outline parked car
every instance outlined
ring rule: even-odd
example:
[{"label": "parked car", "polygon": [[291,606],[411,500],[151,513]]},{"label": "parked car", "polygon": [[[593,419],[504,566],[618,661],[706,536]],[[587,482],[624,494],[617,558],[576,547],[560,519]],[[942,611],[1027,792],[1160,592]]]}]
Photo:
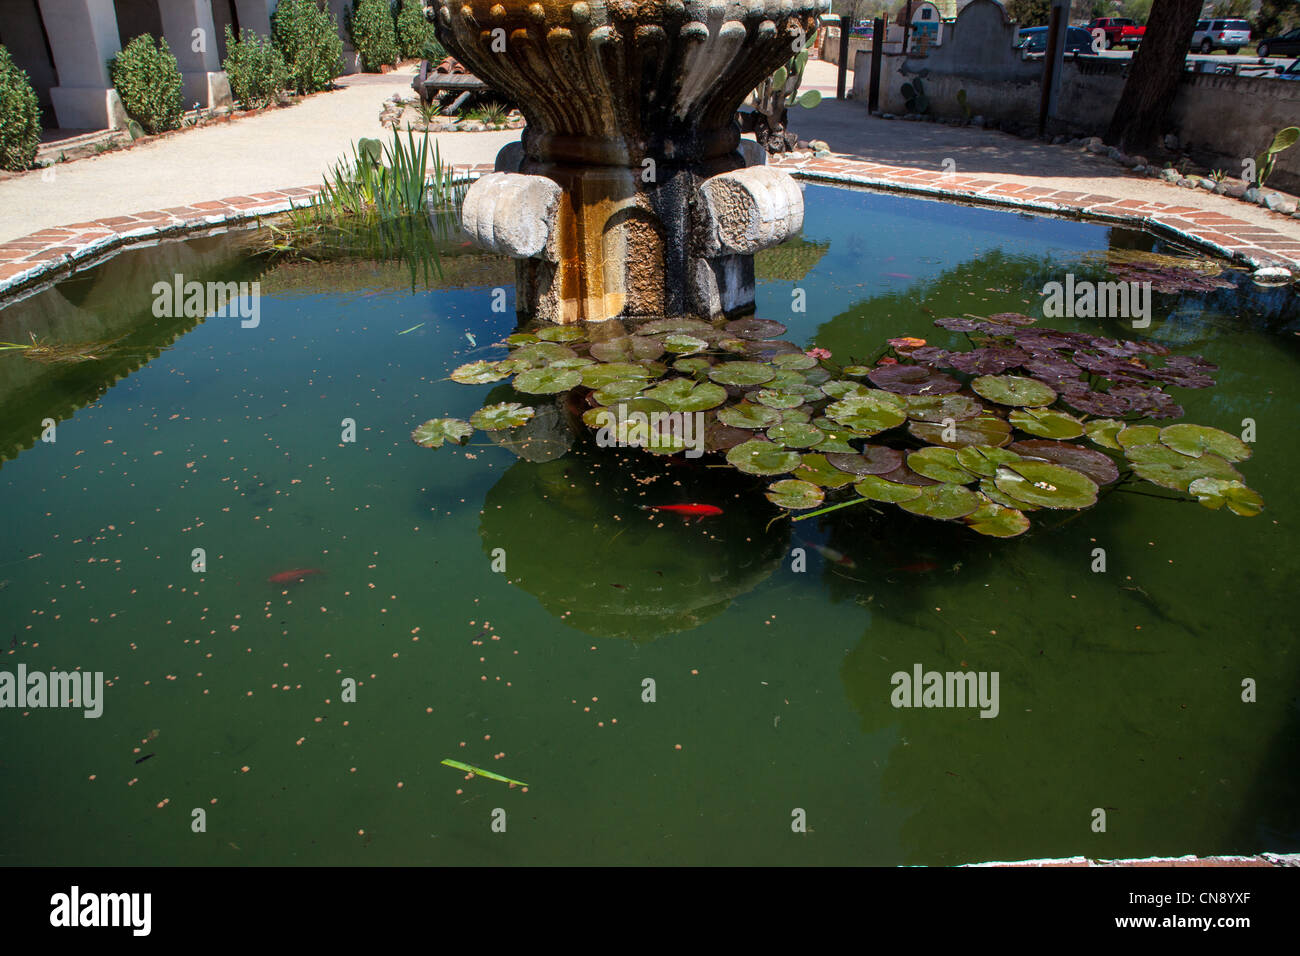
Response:
[{"label": "parked car", "polygon": [[1138,25],[1130,18],[1108,17],[1095,18],[1084,28],[1091,34],[1097,30],[1103,30],[1106,50],[1117,46],[1130,46],[1135,47],[1141,42],[1146,28]]},{"label": "parked car", "polygon": [[1248,21],[1236,19],[1222,19],[1220,20],[1202,20],[1198,22],[1191,39],[1191,49],[1206,54],[1212,53],[1215,49],[1223,49],[1229,54],[1236,54],[1240,48],[1248,43],[1250,39],[1251,29]]},{"label": "parked car", "polygon": [[872,38],[874,27],[872,21],[868,20],[859,20],[855,26],[850,31],[850,36],[861,38]]},{"label": "parked car", "polygon": [[1256,47],[1259,57],[1278,56],[1293,56],[1300,55],[1300,28],[1276,37],[1260,40]]},{"label": "parked car", "polygon": [[[1025,28],[1020,31],[1020,41],[1018,45],[1022,59],[1030,59],[1046,54],[1048,35],[1048,27]],[[1087,29],[1076,27],[1068,27],[1066,35],[1065,54],[1095,56],[1092,36]]]}]

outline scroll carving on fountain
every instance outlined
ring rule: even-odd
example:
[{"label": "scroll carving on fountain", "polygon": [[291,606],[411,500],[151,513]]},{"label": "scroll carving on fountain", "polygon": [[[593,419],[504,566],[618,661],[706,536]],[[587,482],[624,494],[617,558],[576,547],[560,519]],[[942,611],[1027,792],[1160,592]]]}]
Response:
[{"label": "scroll carving on fountain", "polygon": [[462,213],[464,227],[479,247],[517,259],[519,310],[555,323],[690,314],[707,318],[749,312],[754,300],[753,252],[782,243],[802,229],[803,197],[788,173],[765,167],[762,149],[741,141],[734,113],[749,92],[791,56],[799,41],[814,34],[817,13],[829,8],[829,0],[644,0],[637,2],[439,0],[437,30],[440,41],[478,76],[517,104],[528,121],[521,143],[509,144],[497,157],[496,170],[470,186]]}]

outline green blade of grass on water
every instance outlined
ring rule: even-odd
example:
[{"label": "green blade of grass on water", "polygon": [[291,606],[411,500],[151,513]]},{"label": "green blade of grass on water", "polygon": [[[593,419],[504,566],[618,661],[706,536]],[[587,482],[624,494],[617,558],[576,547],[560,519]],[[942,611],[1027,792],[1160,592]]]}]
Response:
[{"label": "green blade of grass on water", "polygon": [[527,784],[465,763],[450,759],[442,759],[441,764],[460,770],[490,779],[521,787],[527,787]]}]

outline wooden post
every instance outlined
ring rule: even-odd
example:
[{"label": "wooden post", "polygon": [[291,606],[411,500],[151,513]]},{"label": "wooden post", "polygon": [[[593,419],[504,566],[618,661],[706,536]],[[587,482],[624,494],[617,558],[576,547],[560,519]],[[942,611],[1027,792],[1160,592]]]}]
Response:
[{"label": "wooden post", "polygon": [[906,7],[906,12],[903,27],[902,52],[905,57],[908,52],[908,46],[910,37],[912,14],[912,0],[907,0]]},{"label": "wooden post", "polygon": [[1038,127],[1038,131],[1041,136],[1045,131],[1057,61],[1055,53],[1060,36],[1064,28],[1062,24],[1062,7],[1052,6],[1043,68]]},{"label": "wooden post", "polygon": [[846,99],[847,64],[850,35],[850,28],[841,18],[837,90],[837,99],[842,100]]},{"label": "wooden post", "polygon": [[873,31],[868,101],[869,111],[873,112],[879,110],[879,95],[882,66],[884,35],[886,27],[886,22],[884,18],[876,18],[873,22]]}]

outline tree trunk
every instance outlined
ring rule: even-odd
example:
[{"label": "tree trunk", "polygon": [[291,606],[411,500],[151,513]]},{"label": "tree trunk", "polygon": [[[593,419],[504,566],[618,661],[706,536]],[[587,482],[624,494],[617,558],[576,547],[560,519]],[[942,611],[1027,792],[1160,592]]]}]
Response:
[{"label": "tree trunk", "polygon": [[1154,0],[1144,36],[1131,61],[1126,82],[1104,140],[1125,152],[1133,153],[1149,148],[1161,133],[1164,118],[1176,94],[1193,33],[1203,5],[1202,0]]}]

